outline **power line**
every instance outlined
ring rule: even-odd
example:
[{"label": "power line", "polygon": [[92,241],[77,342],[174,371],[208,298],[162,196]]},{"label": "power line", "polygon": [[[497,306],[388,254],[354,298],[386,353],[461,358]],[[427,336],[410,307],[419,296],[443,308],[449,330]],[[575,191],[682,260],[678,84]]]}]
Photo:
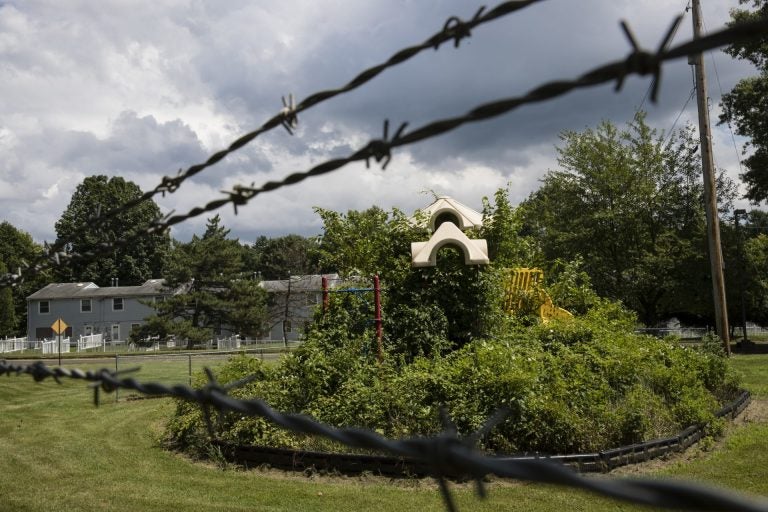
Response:
[{"label": "power line", "polygon": [[[735,152],[740,174],[743,174],[742,163],[740,156],[741,156],[737,145],[731,123],[729,117],[726,117],[726,124],[729,130],[732,142]],[[716,60],[714,56],[714,50],[709,52],[716,78],[716,81],[720,95],[721,101],[724,95],[719,76]],[[708,31],[706,24],[702,16],[702,21],[705,31]]]}]

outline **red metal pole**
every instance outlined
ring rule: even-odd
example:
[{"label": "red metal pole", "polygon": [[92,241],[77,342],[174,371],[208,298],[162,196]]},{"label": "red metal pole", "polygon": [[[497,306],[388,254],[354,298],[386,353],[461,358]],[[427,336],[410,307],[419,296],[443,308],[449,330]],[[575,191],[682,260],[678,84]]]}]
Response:
[{"label": "red metal pole", "polygon": [[383,362],[382,329],[381,299],[380,294],[380,283],[378,273],[374,277],[375,319],[378,354],[378,362]]},{"label": "red metal pole", "polygon": [[323,314],[327,313],[329,306],[329,299],[328,280],[326,276],[322,276],[322,290],[323,296],[322,301],[323,299]]}]

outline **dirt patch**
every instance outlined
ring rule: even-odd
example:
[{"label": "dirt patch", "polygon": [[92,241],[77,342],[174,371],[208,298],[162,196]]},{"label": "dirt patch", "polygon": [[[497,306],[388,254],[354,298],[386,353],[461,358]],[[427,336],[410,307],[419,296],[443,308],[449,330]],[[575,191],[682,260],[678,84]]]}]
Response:
[{"label": "dirt patch", "polygon": [[733,421],[733,425],[736,426],[751,423],[764,423],[768,422],[768,400],[764,400],[752,399],[747,408]]}]

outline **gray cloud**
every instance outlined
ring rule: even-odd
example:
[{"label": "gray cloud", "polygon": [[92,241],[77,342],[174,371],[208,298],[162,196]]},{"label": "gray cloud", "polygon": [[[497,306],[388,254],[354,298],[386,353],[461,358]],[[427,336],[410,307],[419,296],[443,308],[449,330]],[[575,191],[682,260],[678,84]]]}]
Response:
[{"label": "gray cloud", "polygon": [[[293,93],[299,100],[318,90],[341,86],[362,70],[385,59],[404,46],[420,42],[439,29],[450,15],[469,18],[477,8],[463,1],[323,2],[296,0],[264,4],[242,0],[228,2],[144,1],[134,4],[106,0],[97,6],[73,3],[64,11],[51,3],[0,3],[0,66],[6,78],[0,85],[0,188],[7,207],[3,217],[40,239],[49,238],[67,195],[87,174],[122,174],[148,190],[163,176],[201,161],[280,111],[280,97]],[[484,102],[519,95],[548,80],[573,78],[592,67],[627,56],[630,48],[617,22],[626,17],[642,47],[655,48],[682,3],[653,0],[550,0],[476,29],[456,50],[450,42],[387,71],[362,88],[300,114],[300,128],[293,137],[281,129],[265,135],[188,182],[177,193],[158,201],[164,210],[182,212],[214,198],[234,183],[264,183],[329,159],[348,155],[380,135],[384,118],[394,127],[407,120],[413,128],[437,119],[460,114]],[[332,175],[258,198],[237,217],[222,210],[225,221],[242,240],[288,232],[310,233],[320,229],[312,205],[343,210],[376,204],[412,209],[429,200],[418,192],[426,187],[457,195],[463,202],[479,207],[480,197],[511,181],[514,198],[524,198],[537,184],[538,177],[555,164],[555,149],[561,130],[580,130],[606,120],[624,125],[640,103],[651,79],[630,77],[621,93],[614,93],[611,85],[575,92],[553,101],[527,106],[492,120],[466,126],[448,134],[397,151],[387,172],[357,164]],[[644,103],[650,123],[660,130],[670,129],[691,89],[690,69],[684,59],[664,66],[659,104]],[[715,51],[719,80],[725,92],[752,69]],[[704,15],[710,29],[721,27],[738,0],[706,3]],[[173,234],[183,239],[202,228],[204,218],[176,227]],[[690,13],[677,34],[676,43],[690,38]],[[710,91],[714,122],[720,91],[712,79]],[[679,127],[696,116],[692,103],[680,116]],[[721,141],[725,127],[714,128]],[[730,164],[735,160],[730,154],[720,160]]]}]

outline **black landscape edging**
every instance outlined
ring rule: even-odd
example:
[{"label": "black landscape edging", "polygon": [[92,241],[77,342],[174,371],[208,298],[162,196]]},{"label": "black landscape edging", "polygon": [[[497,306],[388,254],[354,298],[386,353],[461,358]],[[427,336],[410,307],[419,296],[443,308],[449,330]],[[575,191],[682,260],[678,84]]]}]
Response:
[{"label": "black landscape edging", "polygon": [[[430,474],[430,467],[424,463],[406,458],[381,455],[364,455],[307,451],[259,446],[237,445],[221,442],[216,442],[228,460],[249,468],[266,466],[283,470],[354,474],[369,472],[375,474],[394,477],[426,476]],[[521,460],[544,459],[562,463],[579,472],[604,472],[622,466],[654,459],[671,453],[684,451],[703,437],[705,432],[703,425],[696,425],[687,428],[675,436],[653,440],[594,453],[563,455],[527,455],[499,456],[499,460]],[[728,417],[732,419],[738,416],[750,402],[750,393],[744,390],[736,399],[715,413],[718,418]],[[464,475],[444,475],[453,478],[460,478]]]}]

